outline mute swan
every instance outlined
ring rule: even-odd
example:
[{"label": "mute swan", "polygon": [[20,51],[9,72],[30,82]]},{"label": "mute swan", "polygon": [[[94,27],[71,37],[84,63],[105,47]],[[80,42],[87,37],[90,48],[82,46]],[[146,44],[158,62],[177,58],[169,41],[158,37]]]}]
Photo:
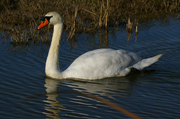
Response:
[{"label": "mute swan", "polygon": [[59,79],[63,79],[72,78],[89,80],[92,79],[100,79],[108,77],[124,76],[128,74],[132,69],[142,70],[145,68],[158,61],[158,60],[162,55],[162,54],[149,58],[141,60],[136,54],[122,50],[116,50],[107,48],[94,50],[92,51],[87,52],[76,59],[74,61],[67,69],[62,72],[59,68],[59,51],[60,43],[63,27],[63,19],[59,13],[55,12],[49,12],[41,19],[42,21],[38,28],[39,29],[49,24],[54,25],[52,40],[46,62],[45,71],[46,75],[49,77]]}]

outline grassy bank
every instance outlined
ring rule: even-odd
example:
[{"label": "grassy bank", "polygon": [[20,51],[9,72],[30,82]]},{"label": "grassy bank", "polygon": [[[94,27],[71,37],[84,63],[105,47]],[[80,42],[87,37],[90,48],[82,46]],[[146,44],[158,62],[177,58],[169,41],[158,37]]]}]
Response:
[{"label": "grassy bank", "polygon": [[12,40],[16,42],[21,41],[27,42],[31,39],[40,36],[34,35],[44,31],[36,31],[37,27],[40,22],[40,18],[48,12],[51,11],[57,11],[63,16],[64,20],[64,27],[65,31],[69,33],[69,38],[73,37],[75,33],[80,32],[92,32],[100,28],[106,28],[119,25],[122,22],[127,22],[128,18],[129,18],[138,23],[142,23],[152,19],[158,18],[161,16],[167,17],[168,14],[172,14],[180,12],[180,0],[38,0],[40,1],[32,0],[0,0],[0,29],[4,31],[8,31],[9,35],[10,35]]}]

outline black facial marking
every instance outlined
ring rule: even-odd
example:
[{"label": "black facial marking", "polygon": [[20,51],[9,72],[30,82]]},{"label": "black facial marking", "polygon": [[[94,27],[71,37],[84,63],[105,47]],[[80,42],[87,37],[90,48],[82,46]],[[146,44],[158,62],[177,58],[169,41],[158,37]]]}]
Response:
[{"label": "black facial marking", "polygon": [[49,21],[51,17],[54,17],[52,16],[45,16],[43,17],[39,20],[44,21],[45,21],[46,18],[48,21]]}]

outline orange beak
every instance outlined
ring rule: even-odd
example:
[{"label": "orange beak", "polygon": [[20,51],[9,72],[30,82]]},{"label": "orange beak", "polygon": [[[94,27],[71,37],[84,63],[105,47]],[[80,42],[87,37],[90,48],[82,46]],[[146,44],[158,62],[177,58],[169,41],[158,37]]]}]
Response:
[{"label": "orange beak", "polygon": [[45,21],[42,21],[40,25],[38,26],[38,30],[39,29],[47,25],[48,23],[49,25],[49,21],[45,18]]}]

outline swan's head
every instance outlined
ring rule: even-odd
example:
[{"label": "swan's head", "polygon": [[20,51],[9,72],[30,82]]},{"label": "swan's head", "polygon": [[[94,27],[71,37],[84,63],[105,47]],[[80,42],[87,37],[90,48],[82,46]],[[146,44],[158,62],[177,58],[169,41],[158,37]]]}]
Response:
[{"label": "swan's head", "polygon": [[63,23],[63,19],[59,13],[55,12],[50,12],[48,13],[43,17],[41,19],[42,22],[41,23],[38,27],[38,29],[39,29],[49,24],[51,25],[62,24]]}]

